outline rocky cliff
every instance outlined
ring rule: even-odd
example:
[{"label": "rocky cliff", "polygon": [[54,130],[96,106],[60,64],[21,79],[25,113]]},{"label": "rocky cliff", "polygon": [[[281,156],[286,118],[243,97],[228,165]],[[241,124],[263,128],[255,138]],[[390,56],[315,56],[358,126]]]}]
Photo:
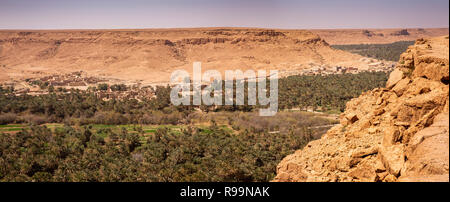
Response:
[{"label": "rocky cliff", "polygon": [[392,72],[385,88],[377,89],[364,93],[359,97],[348,102],[345,112],[340,116],[340,123],[328,131],[321,139],[311,142],[304,148],[286,157],[277,167],[277,175],[273,181],[449,181],[449,40],[448,36],[429,39],[420,39],[404,53],[402,54],[396,69]]},{"label": "rocky cliff", "polygon": [[323,65],[334,66],[363,67],[368,68],[368,64],[361,62],[361,56],[332,48],[318,36],[309,31],[301,30],[281,30],[242,28],[194,28],[190,29],[160,29],[126,30],[64,30],[28,31],[0,30],[0,70],[4,73],[0,75],[0,81],[42,76],[46,74],[65,73],[82,70],[93,76],[101,76],[130,81],[136,80],[153,83],[168,82],[172,72],[178,69],[192,70],[193,62],[200,61],[204,70],[212,69],[220,71],[231,69],[240,69],[244,71],[250,69],[275,69],[296,71],[306,67]]}]

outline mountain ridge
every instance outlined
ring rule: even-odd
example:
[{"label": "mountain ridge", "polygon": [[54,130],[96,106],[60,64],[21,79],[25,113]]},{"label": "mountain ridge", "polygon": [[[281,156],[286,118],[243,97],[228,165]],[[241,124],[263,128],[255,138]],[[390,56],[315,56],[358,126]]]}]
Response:
[{"label": "mountain ridge", "polygon": [[368,64],[360,61],[361,56],[331,48],[328,43],[317,35],[307,30],[287,30],[244,28],[192,28],[190,29],[160,29],[138,30],[6,30],[0,30],[0,66],[5,74],[1,75],[0,80],[16,80],[62,73],[68,73],[81,70],[93,76],[104,77],[129,81],[147,83],[165,83],[169,81],[171,72],[178,69],[192,71],[192,63],[198,61],[203,63],[202,68],[206,70],[215,69],[222,73],[225,69],[257,70],[262,69],[273,69],[299,71],[312,65],[319,66],[344,66],[369,69]]}]

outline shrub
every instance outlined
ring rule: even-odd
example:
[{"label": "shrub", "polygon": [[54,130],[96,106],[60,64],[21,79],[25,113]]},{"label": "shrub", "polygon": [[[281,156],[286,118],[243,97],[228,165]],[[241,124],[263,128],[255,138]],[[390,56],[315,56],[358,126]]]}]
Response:
[{"label": "shrub", "polygon": [[109,112],[98,112],[95,114],[93,119],[96,124],[107,124],[116,125],[127,124],[128,122],[128,118],[122,114],[117,112],[113,112],[111,111]]},{"label": "shrub", "polygon": [[46,116],[30,114],[29,114],[22,116],[23,121],[30,124],[36,125],[40,125],[48,122],[48,120]]},{"label": "shrub", "polygon": [[115,85],[111,85],[110,88],[112,91],[126,91],[127,89],[126,85],[124,84],[113,84]]},{"label": "shrub", "polygon": [[104,83],[100,83],[102,84],[98,84],[98,89],[104,91],[108,90],[108,84]]},{"label": "shrub", "polygon": [[16,114],[12,113],[6,113],[4,114],[0,114],[0,125],[3,125],[13,123],[15,122],[17,117]]}]

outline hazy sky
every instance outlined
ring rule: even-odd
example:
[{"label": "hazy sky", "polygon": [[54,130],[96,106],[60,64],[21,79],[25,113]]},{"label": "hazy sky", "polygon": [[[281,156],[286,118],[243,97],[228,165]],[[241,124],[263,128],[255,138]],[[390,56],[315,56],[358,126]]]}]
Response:
[{"label": "hazy sky", "polygon": [[9,0],[0,0],[0,29],[76,29],[83,28],[87,29],[100,28],[156,28],[179,27],[232,27],[300,28],[306,29],[315,28],[409,28],[420,27],[424,28],[437,27],[448,27],[449,21],[449,0],[146,0]]}]

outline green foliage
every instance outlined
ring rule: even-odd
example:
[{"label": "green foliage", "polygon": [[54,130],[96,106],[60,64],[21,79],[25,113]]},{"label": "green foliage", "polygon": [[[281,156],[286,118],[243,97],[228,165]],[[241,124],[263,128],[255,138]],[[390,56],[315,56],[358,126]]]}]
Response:
[{"label": "green foliage", "polygon": [[139,135],[134,133],[129,133],[125,130],[114,132],[108,129],[104,129],[94,132],[89,128],[75,129],[71,127],[65,127],[59,130],[52,131],[45,127],[33,126],[16,134],[0,134],[0,181],[160,181],[164,182],[181,181],[269,181],[275,176],[276,166],[283,157],[302,147],[315,136],[313,132],[305,127],[298,131],[279,134],[271,134],[267,133],[257,134],[244,131],[236,135],[228,132],[218,127],[211,127],[203,131],[198,128],[189,128],[177,133],[167,128],[161,128],[142,145]]},{"label": "green foliage", "polygon": [[388,44],[365,44],[343,45],[334,45],[331,47],[338,49],[347,51],[361,55],[367,57],[386,60],[391,61],[398,61],[401,53],[405,52],[408,47],[414,45],[414,41],[401,41]]},{"label": "green foliage", "polygon": [[[319,137],[328,128],[315,126],[327,126],[336,122],[305,115],[300,112],[279,112],[275,117],[259,117],[256,112],[250,112],[260,106],[222,106],[212,110],[210,106],[202,106],[202,109],[217,111],[213,113],[194,113],[193,106],[172,106],[169,96],[172,88],[160,86],[155,91],[157,97],[139,102],[135,99],[113,100],[104,101],[89,91],[70,90],[68,94],[55,92],[39,96],[15,95],[9,90],[2,88],[0,96],[0,124],[23,123],[38,125],[45,123],[63,123],[68,126],[51,129],[44,126],[29,126],[28,128],[12,127],[1,131],[13,131],[18,133],[0,134],[0,181],[205,181],[269,181],[274,177],[276,166],[283,157],[301,148],[311,140]],[[312,107],[321,107],[328,110],[343,109],[347,101],[358,96],[364,91],[385,85],[387,73],[366,73],[322,76],[291,76],[279,80],[279,105],[281,109]],[[159,127],[151,129],[152,134],[146,134],[149,129],[138,127],[130,130],[125,127],[114,129],[105,125],[83,126],[90,124],[152,124],[156,125],[171,124],[189,125],[198,120],[208,122],[211,127],[195,127],[181,128]],[[123,87],[111,87],[120,91]],[[219,125],[225,123],[229,126]]]},{"label": "green foliage", "polygon": [[[187,118],[194,110],[194,106],[173,106],[170,101],[170,87],[158,86],[155,91],[157,97],[139,102],[134,99],[127,99],[121,100],[113,99],[105,101],[88,91],[72,90],[68,93],[61,93],[55,92],[41,96],[19,95],[4,93],[0,94],[0,119],[5,123],[19,123],[23,122],[35,124],[49,122],[87,125],[85,124],[183,124],[189,122]],[[316,110],[320,108],[324,111],[335,110],[344,111],[345,103],[351,99],[357,97],[363,92],[375,88],[385,86],[388,74],[381,72],[364,72],[357,74],[348,74],[320,76],[295,76],[279,79],[279,109],[304,108],[311,107]],[[203,111],[238,111],[249,112],[262,106],[242,106],[232,105],[230,106],[200,106]],[[19,118],[12,119],[11,114],[17,114]],[[9,112],[10,115],[1,115]]]},{"label": "green foliage", "polygon": [[8,124],[13,123],[14,123],[17,117],[16,114],[12,113],[6,113],[4,114],[0,114],[0,125]]},{"label": "green foliage", "polygon": [[140,102],[134,99],[119,100],[115,99],[104,101],[96,96],[92,93],[86,91],[72,90],[68,93],[52,93],[38,96],[5,94],[0,94],[0,118],[6,118],[1,114],[6,113],[22,114],[22,119],[17,119],[16,123],[27,122],[40,118],[44,119],[48,122],[60,123],[65,122],[71,123],[75,119],[81,121],[81,124],[124,124],[131,123],[154,124],[176,124],[186,117],[192,109],[191,107],[176,107],[171,105],[169,96],[170,88],[166,87],[158,87],[156,93],[158,97],[153,99]]},{"label": "green foliage", "polygon": [[343,74],[320,76],[321,75],[311,76],[292,76],[279,80],[279,108],[283,109],[312,107],[316,110],[320,106],[324,111],[337,109],[341,111],[345,109],[346,102],[353,98],[358,97],[363,92],[380,87],[384,87],[388,77],[388,73],[382,72],[364,72],[357,74]]},{"label": "green foliage", "polygon": [[104,91],[108,90],[108,84],[104,83],[98,84],[98,87],[96,87],[100,90]]},{"label": "green foliage", "polygon": [[111,85],[110,88],[112,91],[126,91],[127,89],[126,85],[124,84],[113,84],[115,85]]},{"label": "green foliage", "polygon": [[14,87],[10,86],[11,87],[5,87],[0,85],[0,94],[8,94],[14,92]]},{"label": "green foliage", "polygon": [[49,85],[49,83],[48,82],[44,82],[40,80],[33,80],[35,81],[31,81],[30,84],[32,85],[36,85],[40,87],[42,89],[46,89]]}]

